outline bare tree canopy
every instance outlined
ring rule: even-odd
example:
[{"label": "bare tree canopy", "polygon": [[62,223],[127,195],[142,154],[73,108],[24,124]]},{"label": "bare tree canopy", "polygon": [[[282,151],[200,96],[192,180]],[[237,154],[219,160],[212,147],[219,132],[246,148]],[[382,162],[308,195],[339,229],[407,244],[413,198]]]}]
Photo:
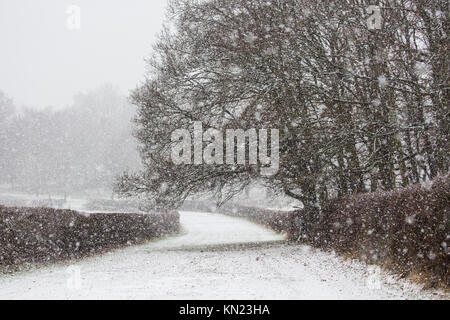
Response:
[{"label": "bare tree canopy", "polygon": [[[302,201],[305,206],[319,206],[329,199],[352,193],[391,189],[430,179],[449,170],[449,113],[448,2],[444,0],[403,0],[379,1],[381,12],[380,27],[371,28],[367,9],[372,1],[335,1],[289,0],[283,1],[179,0],[172,2],[169,12],[170,20],[155,47],[155,54],[148,59],[148,80],[133,92],[132,101],[138,108],[136,136],[140,142],[144,170],[138,173],[126,173],[119,179],[116,189],[123,195],[142,194],[159,204],[177,206],[189,195],[212,190],[220,202],[226,200],[257,179],[275,191]],[[200,122],[205,130],[213,128],[223,132],[227,129],[275,128],[280,130],[280,168],[276,175],[265,177],[260,175],[260,165],[175,165],[170,159],[171,135],[174,130],[184,128],[193,132],[193,122]]]}]

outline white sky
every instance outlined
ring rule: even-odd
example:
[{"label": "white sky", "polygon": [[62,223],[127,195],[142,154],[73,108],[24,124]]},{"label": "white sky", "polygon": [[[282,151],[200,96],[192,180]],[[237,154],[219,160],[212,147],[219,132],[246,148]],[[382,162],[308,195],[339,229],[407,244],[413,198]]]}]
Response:
[{"label": "white sky", "polygon": [[[115,84],[126,94],[142,80],[145,69],[143,58],[149,55],[153,44],[165,18],[166,0],[0,0],[0,90],[13,99],[16,105],[24,105],[40,108],[50,106],[58,108],[70,105],[74,94],[95,88],[105,83]],[[67,27],[68,15],[66,11],[71,4],[81,7],[81,30],[70,31]]]}]

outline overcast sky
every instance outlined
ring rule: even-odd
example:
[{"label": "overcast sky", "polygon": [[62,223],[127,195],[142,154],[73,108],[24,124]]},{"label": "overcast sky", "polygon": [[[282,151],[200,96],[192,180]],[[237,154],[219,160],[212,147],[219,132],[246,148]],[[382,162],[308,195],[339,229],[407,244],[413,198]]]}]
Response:
[{"label": "overcast sky", "polygon": [[[128,93],[143,78],[144,70],[143,58],[151,53],[151,46],[160,30],[165,17],[166,0],[0,0],[0,89],[13,99],[16,105],[25,105],[38,108],[50,106],[60,108],[71,104],[73,95],[99,86],[107,82],[119,86],[124,93]],[[70,5],[77,5],[81,10],[81,28],[77,30],[76,13],[68,14],[67,10]]]}]

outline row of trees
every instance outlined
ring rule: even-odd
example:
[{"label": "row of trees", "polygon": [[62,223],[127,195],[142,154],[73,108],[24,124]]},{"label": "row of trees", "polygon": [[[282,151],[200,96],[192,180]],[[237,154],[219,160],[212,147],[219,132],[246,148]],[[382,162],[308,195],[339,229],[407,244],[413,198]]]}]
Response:
[{"label": "row of trees", "polygon": [[[137,136],[142,144],[143,172],[124,174],[116,187],[124,196],[143,192],[150,199],[165,205],[177,205],[190,194],[213,190],[220,201],[228,199],[257,179],[276,192],[281,192],[302,201],[305,206],[320,206],[329,199],[351,193],[391,189],[430,179],[449,170],[449,36],[448,0],[400,0],[378,1],[382,18],[380,28],[369,28],[367,7],[374,1],[358,0],[322,1],[314,0],[204,0],[173,0],[168,14],[173,23],[167,25],[155,47],[155,54],[148,59],[149,72],[148,79],[133,95],[134,102],[138,107]],[[280,128],[280,170],[276,176],[261,178],[258,166],[176,166],[170,161],[171,131],[180,128],[192,128],[193,121],[202,121],[204,129],[249,128]]]},{"label": "row of trees", "polygon": [[139,162],[135,142],[131,134],[131,121],[134,111],[126,99],[114,87],[107,85],[91,92],[76,96],[72,107],[58,111],[53,111],[49,109],[39,110],[15,107],[11,100],[0,94],[0,183],[15,190],[37,194],[66,194],[88,192],[94,190],[110,192],[114,177],[122,172],[124,168],[138,168]]}]

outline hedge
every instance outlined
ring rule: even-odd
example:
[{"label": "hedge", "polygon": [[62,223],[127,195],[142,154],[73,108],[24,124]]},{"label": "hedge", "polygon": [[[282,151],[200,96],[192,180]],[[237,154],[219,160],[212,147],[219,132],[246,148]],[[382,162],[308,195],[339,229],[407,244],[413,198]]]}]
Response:
[{"label": "hedge", "polygon": [[48,208],[28,208],[20,207],[12,208],[0,206],[0,270],[12,271],[26,264],[52,262],[64,260],[81,258],[92,254],[103,253],[109,250],[132,244],[138,244],[149,240],[178,232],[180,225],[178,212],[171,212],[156,214],[94,214],[86,215],[70,210],[59,210]]},{"label": "hedge", "polygon": [[450,286],[448,241],[450,240],[449,226],[450,210],[450,175],[436,179],[428,185],[417,185],[389,192],[379,192],[350,196],[330,203],[323,210],[319,224],[307,231],[304,239],[314,245],[326,248],[330,248],[340,253],[360,258],[370,263],[381,265],[404,276],[415,276],[433,286],[442,285],[446,287]]}]

